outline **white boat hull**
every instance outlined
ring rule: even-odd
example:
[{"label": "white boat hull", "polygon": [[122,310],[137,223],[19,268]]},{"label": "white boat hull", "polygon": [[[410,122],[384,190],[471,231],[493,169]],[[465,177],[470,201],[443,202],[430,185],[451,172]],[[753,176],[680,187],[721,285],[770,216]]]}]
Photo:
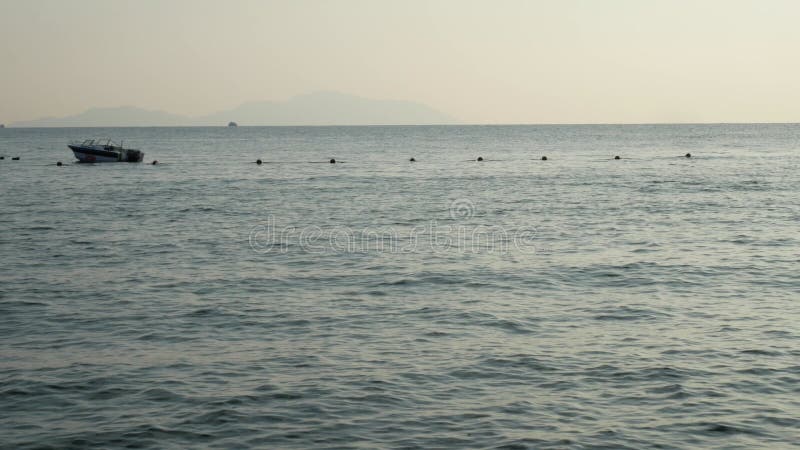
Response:
[{"label": "white boat hull", "polygon": [[78,160],[83,163],[89,163],[112,162],[119,162],[119,156],[113,156],[115,157],[93,154],[92,154],[73,149],[73,153]]}]

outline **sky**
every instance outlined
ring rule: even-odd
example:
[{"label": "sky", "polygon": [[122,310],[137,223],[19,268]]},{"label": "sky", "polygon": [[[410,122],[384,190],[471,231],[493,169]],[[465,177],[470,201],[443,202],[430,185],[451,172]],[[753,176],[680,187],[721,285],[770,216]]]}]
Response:
[{"label": "sky", "polygon": [[78,113],[90,107],[134,106],[193,116],[229,109],[247,101],[279,100],[323,89],[371,98],[419,101],[468,123],[637,123],[800,122],[800,1],[790,0],[391,0],[0,0],[0,123]]}]

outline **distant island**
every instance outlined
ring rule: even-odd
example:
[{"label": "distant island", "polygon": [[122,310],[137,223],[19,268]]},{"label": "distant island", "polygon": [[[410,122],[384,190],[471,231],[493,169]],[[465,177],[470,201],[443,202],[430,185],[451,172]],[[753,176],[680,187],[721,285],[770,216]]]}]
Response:
[{"label": "distant island", "polygon": [[232,109],[198,117],[189,117],[156,110],[149,110],[131,106],[108,108],[92,108],[79,114],[59,118],[52,117],[12,123],[12,127],[103,127],[126,126],[226,126],[246,125],[255,126],[334,125],[411,125],[456,124],[457,120],[422,103],[397,100],[376,100],[338,92],[323,91],[293,97],[285,101],[271,101],[249,102]]}]

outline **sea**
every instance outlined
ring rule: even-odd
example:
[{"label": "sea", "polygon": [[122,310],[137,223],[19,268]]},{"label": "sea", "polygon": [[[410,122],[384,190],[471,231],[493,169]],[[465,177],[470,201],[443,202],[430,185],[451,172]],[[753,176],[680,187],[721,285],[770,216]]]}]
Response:
[{"label": "sea", "polygon": [[[604,125],[135,128],[0,129],[0,314],[0,449],[214,448],[219,449],[779,449],[800,447],[800,124]],[[143,163],[77,164],[66,143],[96,137],[112,138],[145,152]]]}]

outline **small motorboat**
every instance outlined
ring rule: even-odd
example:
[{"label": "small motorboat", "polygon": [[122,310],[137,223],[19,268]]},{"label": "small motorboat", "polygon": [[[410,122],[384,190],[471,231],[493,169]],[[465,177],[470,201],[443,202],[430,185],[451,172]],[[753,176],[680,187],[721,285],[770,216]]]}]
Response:
[{"label": "small motorboat", "polygon": [[82,142],[73,142],[67,145],[73,152],[76,158],[81,162],[91,163],[108,162],[142,162],[144,155],[142,151],[134,149],[127,149],[122,146],[122,143],[118,144],[109,139],[90,139]]}]

